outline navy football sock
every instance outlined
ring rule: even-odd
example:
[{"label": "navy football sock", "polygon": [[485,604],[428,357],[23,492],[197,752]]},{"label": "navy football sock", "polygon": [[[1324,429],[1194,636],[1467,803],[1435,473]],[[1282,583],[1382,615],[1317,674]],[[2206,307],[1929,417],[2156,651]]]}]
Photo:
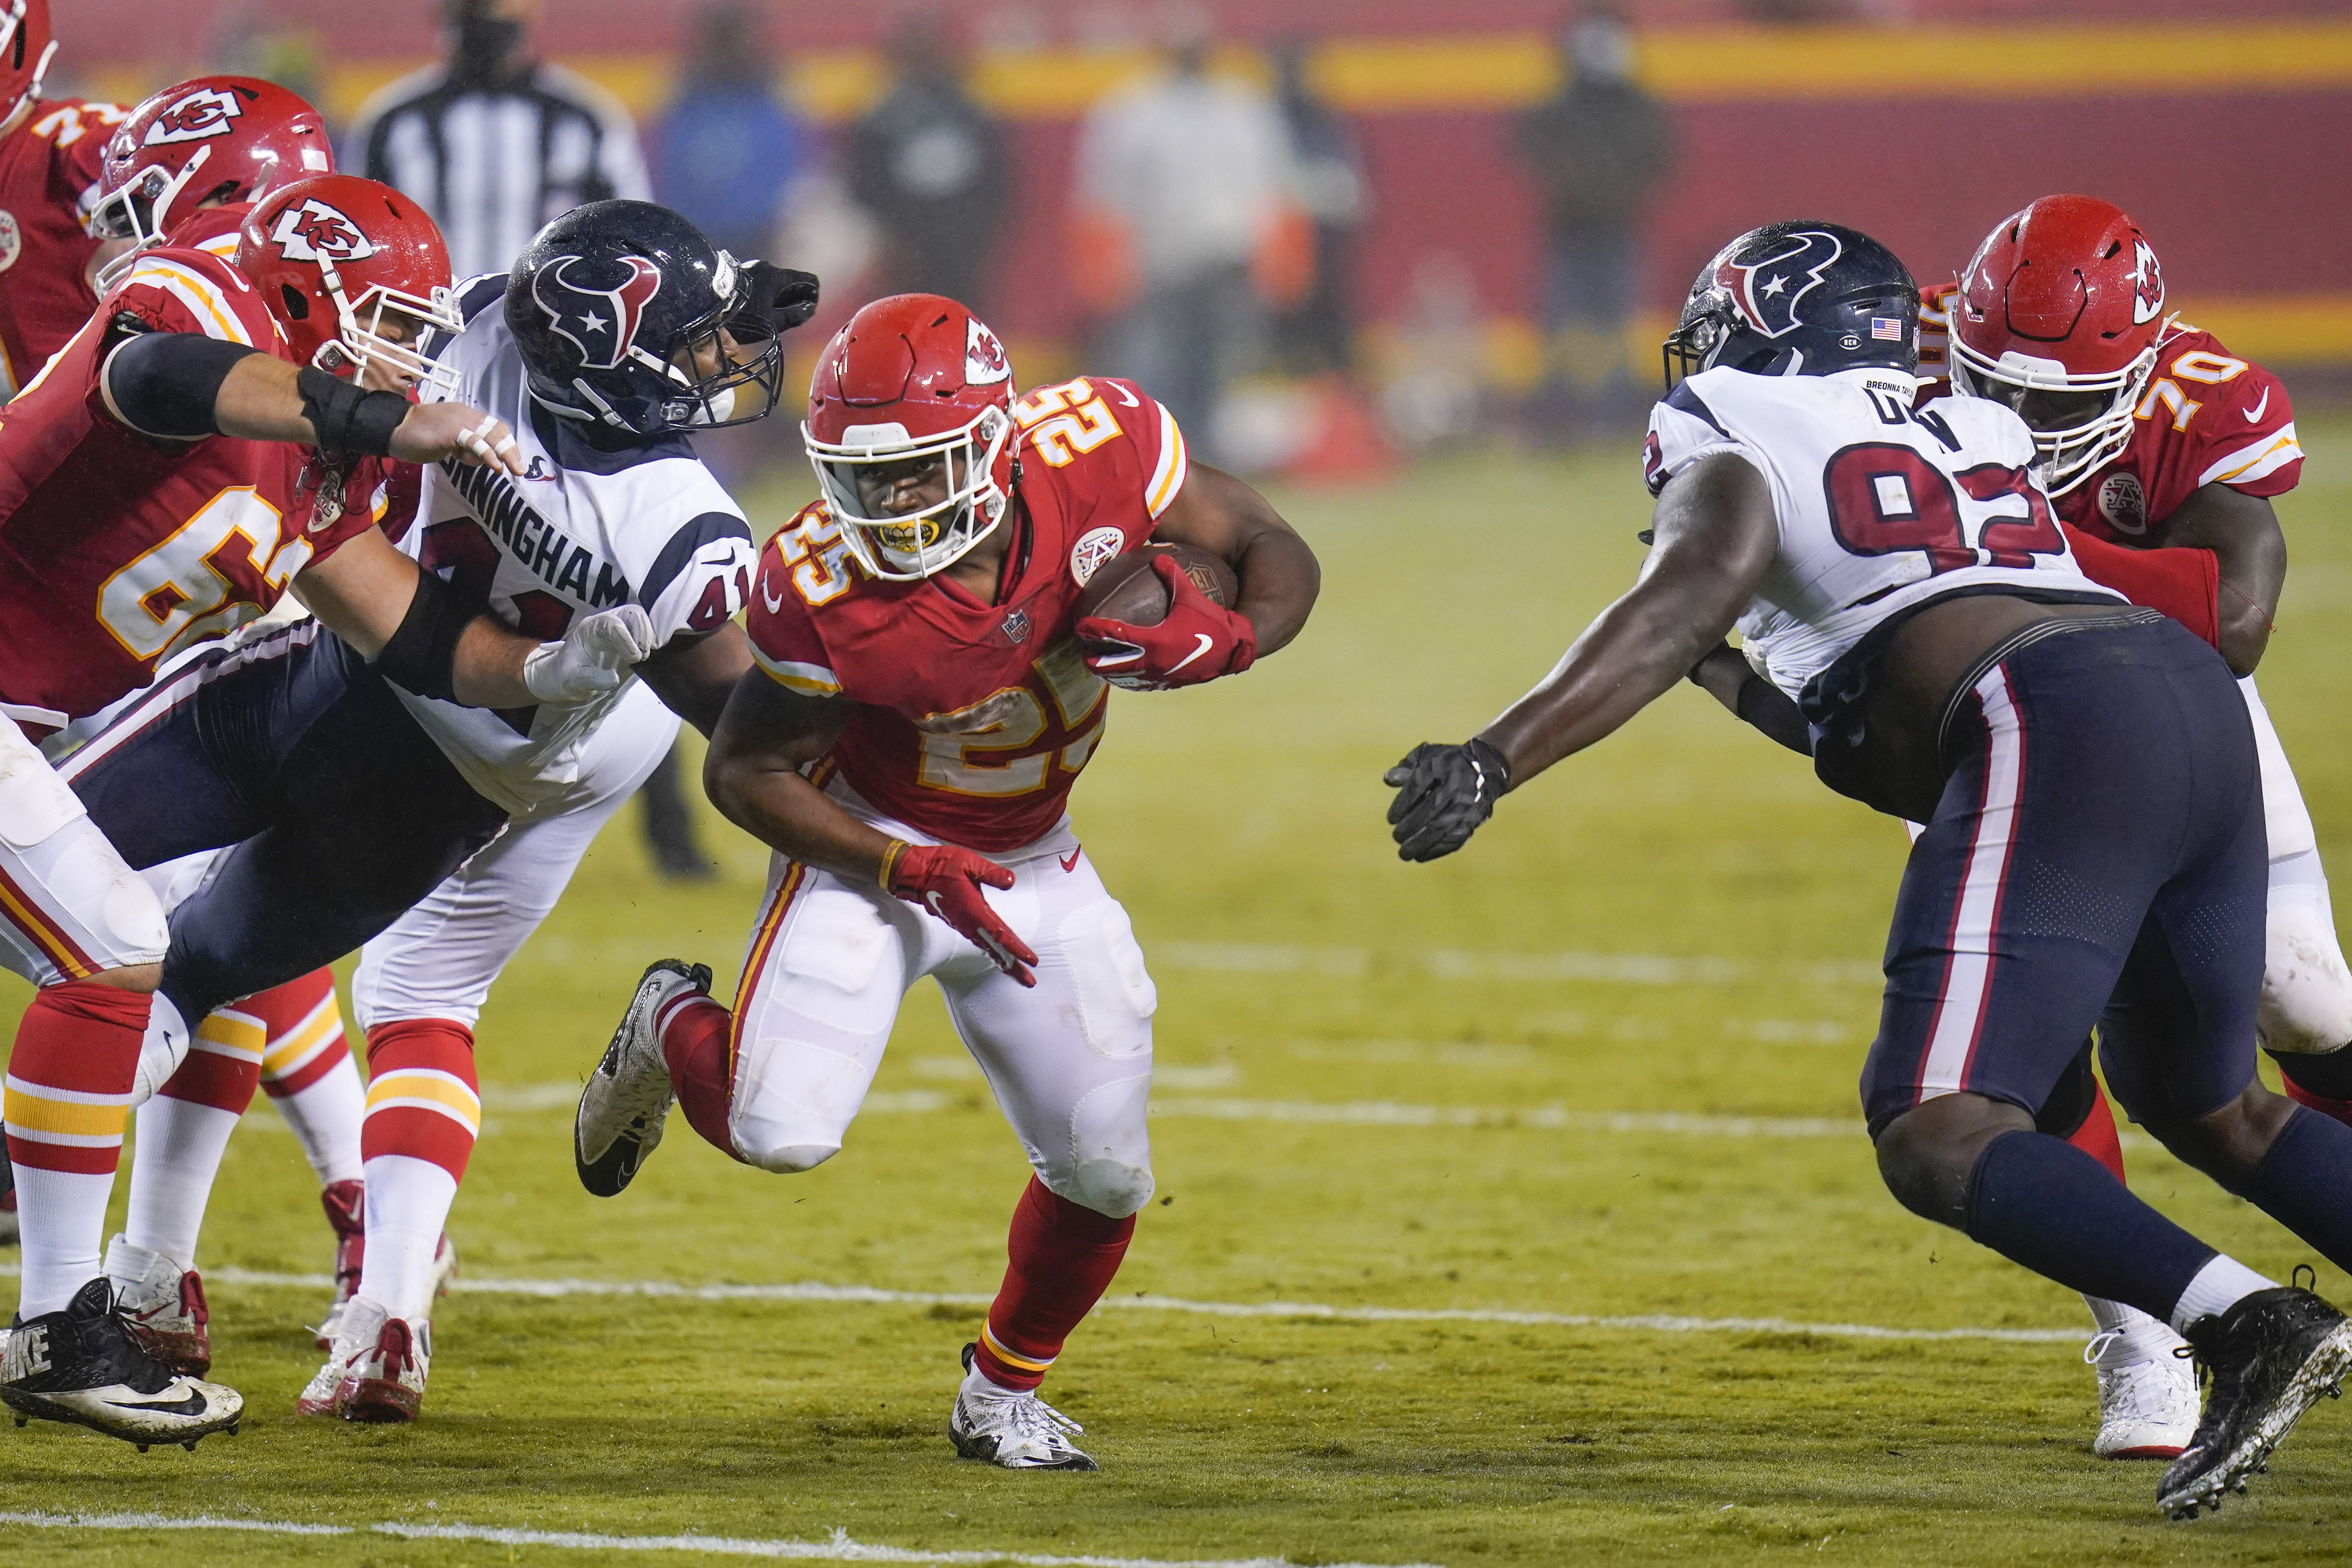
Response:
[{"label": "navy football sock", "polygon": [[2273,1053],[2273,1059],[2284,1079],[2312,1094],[2332,1100],[2352,1100],[2352,1047],[2323,1055],[2281,1052]]},{"label": "navy football sock", "polygon": [[2024,1267],[2090,1296],[2125,1302],[2164,1321],[2189,1282],[2217,1253],[2133,1195],[2095,1157],[2054,1136],[2021,1129],[1997,1138],[1986,1147],[1970,1174],[1966,1203],[1966,1235]]},{"label": "navy football sock", "polygon": [[2233,1189],[2341,1268],[2352,1268],[2352,1129],[2307,1108],[2298,1107],[2246,1183]]}]

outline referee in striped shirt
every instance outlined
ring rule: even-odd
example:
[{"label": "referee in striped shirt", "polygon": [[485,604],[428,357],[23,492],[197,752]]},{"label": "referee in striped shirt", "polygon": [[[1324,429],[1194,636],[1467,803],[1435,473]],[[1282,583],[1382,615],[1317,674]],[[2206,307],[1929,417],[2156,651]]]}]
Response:
[{"label": "referee in striped shirt", "polygon": [[443,0],[450,48],[449,61],[395,81],[367,100],[349,133],[343,164],[405,193],[424,205],[442,229],[457,278],[507,269],[541,226],[580,204],[614,197],[651,198],[643,156],[628,113],[610,95],[573,72],[532,59],[527,36],[538,0]]}]

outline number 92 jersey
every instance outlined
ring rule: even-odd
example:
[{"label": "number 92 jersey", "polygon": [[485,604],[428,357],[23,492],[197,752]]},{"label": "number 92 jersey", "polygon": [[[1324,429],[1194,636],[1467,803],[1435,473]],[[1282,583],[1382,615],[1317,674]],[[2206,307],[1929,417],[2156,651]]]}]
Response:
[{"label": "number 92 jersey", "polygon": [[1730,451],[1767,477],[1780,526],[1779,552],[1738,626],[1750,663],[1791,698],[1877,624],[1916,605],[1958,589],[1996,587],[2102,598],[2120,597],[2083,574],[2030,468],[2036,456],[2030,430],[2011,411],[1990,401],[1948,397],[1913,410],[1914,378],[1884,369],[1858,369],[1824,376],[1768,377],[1720,366],[1690,377],[1654,407],[1643,458],[1652,494],[1704,456]]},{"label": "number 92 jersey", "polygon": [[1097,376],[1038,389],[1013,405],[1021,477],[1003,523],[1009,542],[1003,592],[987,604],[943,575],[910,582],[877,581],[860,574],[822,502],[806,507],[762,552],[748,627],[759,667],[789,689],[809,696],[845,698],[863,704],[830,753],[842,781],[883,816],[933,837],[995,855],[1038,846],[1061,824],[1069,790],[1101,738],[1108,687],[1085,666],[1072,633],[1077,595],[1102,563],[1147,539],[1187,478],[1185,442],[1167,410],[1124,381]]}]

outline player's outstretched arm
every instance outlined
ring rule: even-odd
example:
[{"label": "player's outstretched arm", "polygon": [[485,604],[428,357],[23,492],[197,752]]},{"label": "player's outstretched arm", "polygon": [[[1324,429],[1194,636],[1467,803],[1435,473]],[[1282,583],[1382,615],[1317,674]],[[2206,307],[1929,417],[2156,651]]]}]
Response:
[{"label": "player's outstretched arm", "polygon": [[723,816],[790,858],[920,905],[978,946],[1005,973],[1032,986],[1036,955],[987,903],[982,887],[1011,888],[1013,873],[972,851],[950,845],[914,846],[882,834],[843,809],[800,771],[824,755],[856,712],[854,701],[795,693],[756,668],[740,679],[716,727],[705,764],[705,792]]},{"label": "player's outstretched arm", "polygon": [[191,332],[151,331],[129,336],[109,352],[100,378],[105,405],[119,423],[150,436],[192,440],[214,435],[293,443],[423,463],[450,458],[521,474],[519,447],[503,421],[457,404],[412,404],[401,391],[369,390],[311,367],[299,367],[247,347]]},{"label": "player's outstretched arm", "polygon": [[2216,554],[2221,580],[2218,608],[2219,648],[2234,673],[2242,677],[2253,673],[2264,653],[2273,625],[2287,564],[2286,544],[2270,499],[2248,495],[2219,482],[2201,486],[2154,531],[2161,548],[2205,548]]},{"label": "player's outstretched arm", "polygon": [[749,640],[741,627],[730,621],[709,634],[676,636],[640,664],[635,671],[669,709],[708,738],[712,736],[738,682],[754,668]]},{"label": "player's outstretched arm", "polygon": [[1252,624],[1257,658],[1275,652],[1294,639],[1306,622],[1319,593],[1319,566],[1310,548],[1263,496],[1242,479],[1194,461],[1179,493],[1156,521],[1154,539],[1195,545],[1219,555],[1234,567],[1241,586],[1234,611]]},{"label": "player's outstretched arm", "polygon": [[542,642],[511,631],[394,548],[372,528],[355,535],[328,557],[304,569],[295,581],[300,598],[318,618],[395,683],[417,694],[478,707],[509,708],[583,702],[616,688],[651,648],[651,626],[642,608],[627,604],[575,620],[561,641]]},{"label": "player's outstretched arm", "polygon": [[1763,476],[1742,458],[1726,453],[1704,458],[1666,484],[1653,518],[1655,544],[1635,585],[1587,626],[1547,679],[1465,745],[1419,747],[1385,776],[1400,792],[1388,815],[1402,858],[1424,861],[1454,852],[1486,819],[1500,794],[1611,733],[1678,681],[1722,642],[1773,562],[1779,525]]}]

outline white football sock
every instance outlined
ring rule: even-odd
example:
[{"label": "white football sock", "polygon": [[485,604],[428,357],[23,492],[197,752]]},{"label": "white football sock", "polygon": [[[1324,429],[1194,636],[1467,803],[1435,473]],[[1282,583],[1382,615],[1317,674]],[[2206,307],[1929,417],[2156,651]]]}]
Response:
[{"label": "white football sock", "polygon": [[164,1255],[184,1270],[194,1267],[196,1245],[214,1182],[239,1115],[215,1107],[159,1094],[138,1108],[125,1234],[131,1245]]},{"label": "white football sock", "polygon": [[100,1274],[106,1212],[113,1182],[112,1171],[101,1175],[51,1170],[19,1163],[14,1170],[20,1215],[20,1315],[26,1319],[64,1309],[79,1288]]},{"label": "white football sock", "polygon": [[429,1316],[434,1281],[434,1259],[457,1189],[456,1178],[436,1163],[405,1155],[379,1154],[364,1162],[367,1241],[358,1294],[381,1304],[393,1316],[415,1319]]},{"label": "white football sock", "polygon": [[365,1090],[355,1063],[347,1053],[341,1061],[307,1087],[293,1093],[271,1092],[272,1101],[299,1141],[322,1187],[341,1181],[362,1178],[361,1127],[365,1109]]},{"label": "white football sock", "polygon": [[2125,1303],[2084,1295],[2083,1299],[2103,1335],[2114,1336],[2099,1355],[2099,1363],[2111,1367],[2126,1365],[2171,1353],[2181,1342],[2168,1325]]},{"label": "white football sock", "polygon": [[2275,1288],[2276,1282],[2258,1274],[2227,1256],[2217,1254],[2193,1277],[2169,1314],[2172,1327],[2184,1334],[2190,1324],[2208,1315],[2222,1313],[2247,1296],[2260,1290]]},{"label": "white football sock", "polygon": [[191,1029],[174,1004],[159,990],[152,994],[150,1014],[130,1103],[134,1110],[156,1093],[184,1062],[192,1046]]}]

